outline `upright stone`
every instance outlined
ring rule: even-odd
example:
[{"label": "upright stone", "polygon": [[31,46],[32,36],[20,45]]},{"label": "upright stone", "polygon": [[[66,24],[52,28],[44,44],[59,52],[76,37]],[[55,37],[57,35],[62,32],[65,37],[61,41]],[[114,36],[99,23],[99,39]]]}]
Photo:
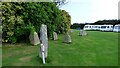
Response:
[{"label": "upright stone", "polygon": [[32,32],[29,37],[30,41],[30,43],[34,45],[38,45],[40,42],[38,35],[35,31],[32,35]]},{"label": "upright stone", "polygon": [[80,31],[79,35],[82,36],[87,35],[86,31],[84,30],[80,30]]},{"label": "upright stone", "polygon": [[57,34],[56,32],[53,32],[53,40],[57,40],[58,39]]},{"label": "upright stone", "polygon": [[44,52],[44,57],[47,58],[48,50],[48,43],[47,30],[47,26],[43,24],[42,24],[40,29],[40,48],[39,57],[43,58],[42,57],[42,52],[43,52],[41,48],[43,47],[41,45],[43,45],[44,49],[43,48]]},{"label": "upright stone", "polygon": [[72,43],[71,38],[70,36],[67,32],[64,37],[64,38],[63,42],[67,43],[71,43],[71,41]]}]

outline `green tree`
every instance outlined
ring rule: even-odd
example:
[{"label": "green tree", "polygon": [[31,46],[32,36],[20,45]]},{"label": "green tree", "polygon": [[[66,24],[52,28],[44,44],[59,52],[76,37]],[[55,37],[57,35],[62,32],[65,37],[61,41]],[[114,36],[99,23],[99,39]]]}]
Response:
[{"label": "green tree", "polygon": [[3,25],[2,23],[3,29],[3,42],[7,42],[14,43],[24,39],[21,38],[24,37],[27,41],[29,37],[29,35],[30,33],[36,31],[38,33],[39,33],[41,25],[42,24],[48,25],[47,26],[47,30],[48,36],[49,38],[53,36],[52,35],[53,31],[55,31],[59,33],[63,33],[68,31],[70,28],[70,16],[66,11],[62,11],[54,4],[56,3],[48,2],[11,2],[7,3],[2,3],[2,10],[3,10],[2,14],[4,15],[2,15]]},{"label": "green tree", "polygon": [[11,42],[15,43],[17,40],[16,39],[18,34],[17,34],[15,30],[16,30],[17,25],[20,26],[24,25],[22,18],[23,18],[20,14],[19,16],[19,12],[22,8],[22,6],[18,6],[22,4],[20,3],[2,3],[2,21],[3,33],[2,38],[3,36],[3,41],[6,42]]},{"label": "green tree", "polygon": [[62,16],[63,20],[61,24],[61,29],[62,33],[67,33],[70,29],[71,21],[71,17],[68,12],[67,12],[64,10],[62,10],[62,14],[63,18]]}]

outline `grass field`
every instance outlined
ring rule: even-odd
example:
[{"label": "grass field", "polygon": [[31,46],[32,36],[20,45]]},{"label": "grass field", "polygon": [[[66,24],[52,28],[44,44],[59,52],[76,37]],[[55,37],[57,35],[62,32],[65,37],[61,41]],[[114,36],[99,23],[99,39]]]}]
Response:
[{"label": "grass field", "polygon": [[88,35],[86,36],[78,36],[79,32],[78,30],[74,30],[71,34],[72,42],[71,44],[66,44],[62,42],[63,38],[63,35],[59,35],[58,37],[59,39],[57,41],[49,40],[49,44],[48,57],[46,60],[47,63],[44,65],[43,65],[41,60],[38,56],[39,52],[39,45],[37,46],[33,46],[28,43],[24,43],[8,44],[2,44],[2,65],[5,66],[117,66],[118,64],[118,33],[113,32],[109,32],[91,31],[87,31]]}]

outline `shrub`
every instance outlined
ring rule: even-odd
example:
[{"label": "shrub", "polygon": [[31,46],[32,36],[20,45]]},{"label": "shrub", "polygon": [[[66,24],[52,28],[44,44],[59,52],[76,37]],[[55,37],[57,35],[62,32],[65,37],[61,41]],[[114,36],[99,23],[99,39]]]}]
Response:
[{"label": "shrub", "polygon": [[13,43],[17,42],[24,39],[23,38],[24,36],[27,40],[31,31],[33,34],[35,30],[38,34],[39,33],[41,25],[42,24],[43,24],[47,25],[48,37],[50,38],[52,35],[53,31],[55,31],[59,33],[61,33],[65,32],[69,29],[70,25],[69,26],[70,22],[70,15],[66,12],[65,11],[63,12],[57,7],[56,6],[54,3],[50,2],[25,2],[27,3],[21,2],[8,2],[10,3],[5,2],[3,3],[2,4],[2,21],[3,31],[2,38],[3,42],[8,42]]}]

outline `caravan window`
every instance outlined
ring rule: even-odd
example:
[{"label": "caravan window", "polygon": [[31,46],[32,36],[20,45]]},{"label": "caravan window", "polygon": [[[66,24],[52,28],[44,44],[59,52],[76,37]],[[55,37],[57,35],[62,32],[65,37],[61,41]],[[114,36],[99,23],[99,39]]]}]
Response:
[{"label": "caravan window", "polygon": [[106,26],[101,26],[101,28],[106,28]]},{"label": "caravan window", "polygon": [[106,27],[109,28],[109,26]]},{"label": "caravan window", "polygon": [[94,27],[97,28],[97,26]]},{"label": "caravan window", "polygon": [[120,26],[115,26],[115,29],[120,29]]},{"label": "caravan window", "polygon": [[88,26],[85,26],[85,28],[88,28]]}]

